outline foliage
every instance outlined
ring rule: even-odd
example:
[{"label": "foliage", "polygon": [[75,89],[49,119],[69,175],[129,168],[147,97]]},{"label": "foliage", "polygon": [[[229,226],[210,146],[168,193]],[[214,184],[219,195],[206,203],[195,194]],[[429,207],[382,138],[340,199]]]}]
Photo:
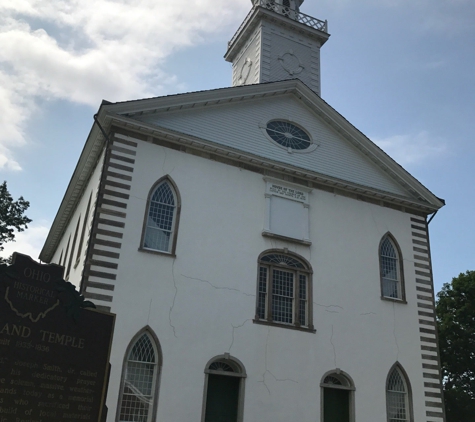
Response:
[{"label": "foliage", "polygon": [[444,394],[447,417],[447,422],[475,422],[475,271],[468,271],[452,279],[452,283],[445,283],[438,295],[436,310],[438,327]]},{"label": "foliage", "polygon": [[[29,207],[29,202],[22,197],[15,201],[13,199],[8,190],[6,180],[0,186],[0,251],[4,250],[3,243],[14,241],[15,237],[15,230],[20,233],[28,227],[27,224],[33,221],[23,214]],[[10,259],[0,258],[0,263],[11,263]]]}]

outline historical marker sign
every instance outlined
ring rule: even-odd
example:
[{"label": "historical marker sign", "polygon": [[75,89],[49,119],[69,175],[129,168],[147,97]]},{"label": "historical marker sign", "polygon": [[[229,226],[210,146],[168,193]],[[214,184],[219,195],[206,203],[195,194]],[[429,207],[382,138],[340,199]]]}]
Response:
[{"label": "historical marker sign", "polygon": [[109,358],[115,315],[83,308],[84,300],[71,285],[62,279],[63,268],[55,265],[40,265],[25,255],[15,254],[13,266],[1,267],[0,282],[0,422],[100,421],[103,410],[108,373]]}]

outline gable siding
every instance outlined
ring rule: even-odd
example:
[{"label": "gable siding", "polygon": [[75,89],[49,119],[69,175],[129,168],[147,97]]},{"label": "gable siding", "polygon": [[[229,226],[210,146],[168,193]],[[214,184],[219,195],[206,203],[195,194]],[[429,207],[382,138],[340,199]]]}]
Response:
[{"label": "gable siding", "polygon": [[[291,95],[287,95],[276,98],[257,100],[235,104],[218,106],[190,111],[160,113],[137,117],[138,120],[175,130],[263,157],[333,177],[404,196],[408,196],[404,189],[395,182],[371,161],[337,133],[326,123]],[[291,120],[305,128],[319,145],[315,150],[309,153],[290,153],[276,145],[267,138],[258,125],[276,118]]]}]

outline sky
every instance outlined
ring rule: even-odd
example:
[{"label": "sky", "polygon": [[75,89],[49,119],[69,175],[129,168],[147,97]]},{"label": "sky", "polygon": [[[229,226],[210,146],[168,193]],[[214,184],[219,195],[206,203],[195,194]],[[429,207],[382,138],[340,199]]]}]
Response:
[{"label": "sky", "polygon": [[[4,257],[16,250],[37,257],[52,223],[102,99],[114,102],[231,86],[231,65],[223,60],[227,44],[252,6],[249,0],[0,0],[0,180],[6,180],[13,198],[22,196],[31,202],[27,215],[34,220],[25,232],[18,234],[16,243],[5,244]],[[377,144],[436,195],[446,200],[447,205],[440,210],[429,225],[435,287],[437,291],[459,273],[475,269],[474,213],[475,147],[475,1],[469,0],[306,0],[301,7],[301,12],[328,22],[330,38],[321,50],[322,98]]]}]

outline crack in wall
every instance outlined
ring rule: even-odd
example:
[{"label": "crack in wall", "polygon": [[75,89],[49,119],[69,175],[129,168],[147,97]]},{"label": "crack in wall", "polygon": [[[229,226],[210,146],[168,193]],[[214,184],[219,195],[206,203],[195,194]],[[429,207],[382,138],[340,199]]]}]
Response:
[{"label": "crack in wall", "polygon": [[367,206],[369,208],[371,217],[378,233],[381,237],[382,236],[389,230],[384,231],[383,235],[381,231],[379,228],[374,215],[373,211],[373,207],[372,205],[368,203]]},{"label": "crack in wall", "polygon": [[150,301],[148,313],[147,320],[147,325],[149,325],[150,316],[152,304],[153,298],[151,298]]},{"label": "crack in wall", "polygon": [[393,307],[393,334],[397,350],[396,361],[398,361],[399,354],[400,350],[398,345],[396,333],[396,312],[395,303],[392,303]]},{"label": "crack in wall", "polygon": [[175,305],[176,298],[177,296],[178,290],[175,277],[174,268],[176,260],[177,259],[174,259],[172,265],[172,278],[174,286],[175,292],[172,304],[169,310],[169,324],[173,331],[174,337],[177,338],[175,325],[174,327],[173,323],[172,325],[171,314]]},{"label": "crack in wall", "polygon": [[265,363],[264,367],[265,369],[262,375],[262,381],[257,381],[263,383],[269,394],[270,395],[271,393],[269,387],[267,386],[265,376],[268,371],[267,366],[267,353],[268,343],[270,332],[270,327],[268,327],[267,330],[266,342],[265,346],[265,350],[264,363]]},{"label": "crack in wall", "polygon": [[254,297],[257,295],[243,292],[241,290],[233,288],[227,287],[217,286],[211,283],[210,281],[202,279],[192,277],[181,274],[181,276],[187,279],[198,281],[205,283],[209,285],[213,288],[217,290],[223,290],[234,291],[239,293],[248,297]]},{"label": "crack in wall", "polygon": [[324,307],[326,312],[331,313],[340,313],[337,309],[343,310],[344,310],[344,308],[338,305],[327,305],[319,304],[315,302],[313,302],[313,304],[320,307]]},{"label": "crack in wall", "polygon": [[332,346],[333,350],[334,360],[334,367],[337,368],[336,347],[335,349],[335,346],[333,342],[334,328],[333,324],[332,326],[331,324],[331,335],[330,342]]},{"label": "crack in wall", "polygon": [[277,382],[291,382],[297,384],[299,382],[290,378],[286,378],[284,379],[278,378],[268,369],[267,364],[268,343],[270,332],[270,327],[268,327],[268,332],[267,332],[265,349],[264,364],[265,362],[264,369],[265,369],[263,373],[262,374],[262,380],[256,382],[263,383],[270,396],[271,392],[270,389],[266,382],[266,374],[268,374]]},{"label": "crack in wall", "polygon": [[362,316],[369,315],[376,315],[376,313],[374,312],[369,312],[365,313],[361,313],[360,315]]},{"label": "crack in wall", "polygon": [[165,165],[167,157],[167,151],[165,147],[162,147],[162,149],[164,153],[164,158],[162,164],[162,171],[165,175],[166,174],[165,171]]},{"label": "crack in wall", "polygon": [[241,325],[237,325],[237,326],[232,325],[232,340],[230,345],[228,349],[229,353],[230,352],[232,347],[234,343],[234,333],[235,329],[237,329],[243,327],[248,321],[252,321],[252,319],[246,319]]}]

